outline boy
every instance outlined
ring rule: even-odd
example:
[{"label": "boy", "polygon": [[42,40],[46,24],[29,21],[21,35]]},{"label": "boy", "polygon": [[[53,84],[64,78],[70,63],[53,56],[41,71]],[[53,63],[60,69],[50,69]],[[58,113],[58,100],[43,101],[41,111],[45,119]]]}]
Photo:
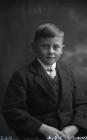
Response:
[{"label": "boy", "polygon": [[64,44],[63,45],[64,37],[64,33],[58,28],[54,25],[49,23],[48,24],[44,24],[39,26],[36,31],[35,34],[34,39],[34,43],[32,43],[33,50],[35,51],[36,55],[36,57],[34,61],[29,65],[22,68],[13,74],[13,75],[9,83],[6,94],[5,101],[3,109],[3,113],[10,127],[15,131],[18,136],[29,137],[50,138],[48,137],[55,138],[55,137],[60,138],[58,137],[66,138],[75,136],[83,130],[87,131],[87,101],[83,93],[79,88],[78,88],[70,68],[64,65],[59,62],[61,56],[63,52]]}]

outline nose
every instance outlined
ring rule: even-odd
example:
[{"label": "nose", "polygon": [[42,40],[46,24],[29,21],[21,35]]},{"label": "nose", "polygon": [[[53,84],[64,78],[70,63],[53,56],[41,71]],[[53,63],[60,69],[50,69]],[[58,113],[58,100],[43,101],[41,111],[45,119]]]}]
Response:
[{"label": "nose", "polygon": [[54,50],[52,46],[49,48],[49,52],[51,53],[54,53]]}]

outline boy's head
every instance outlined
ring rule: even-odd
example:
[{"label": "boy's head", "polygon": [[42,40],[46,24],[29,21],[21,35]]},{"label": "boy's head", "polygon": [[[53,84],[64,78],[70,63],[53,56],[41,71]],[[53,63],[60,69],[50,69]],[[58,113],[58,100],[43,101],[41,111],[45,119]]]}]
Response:
[{"label": "boy's head", "polygon": [[39,26],[36,30],[35,34],[34,39],[33,47],[36,53],[38,58],[46,65],[51,65],[59,60],[60,56],[61,56],[63,47],[64,33],[58,28],[53,24],[47,23],[49,24],[44,24]]}]

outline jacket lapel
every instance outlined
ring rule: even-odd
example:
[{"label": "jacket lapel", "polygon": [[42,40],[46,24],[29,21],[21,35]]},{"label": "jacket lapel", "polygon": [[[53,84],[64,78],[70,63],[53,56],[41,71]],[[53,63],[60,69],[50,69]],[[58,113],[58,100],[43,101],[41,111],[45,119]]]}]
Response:
[{"label": "jacket lapel", "polygon": [[50,82],[50,80],[48,76],[45,71],[44,71],[42,67],[37,60],[35,60],[31,68],[31,71],[35,73],[35,79],[34,79],[36,83],[37,85],[38,83],[38,87],[39,86],[45,91],[45,95],[46,93],[52,101],[57,102],[58,101],[56,95],[55,91],[52,86]]},{"label": "jacket lapel", "polygon": [[59,106],[61,108],[65,106],[63,105],[67,103],[67,99],[69,98],[69,92],[71,88],[69,81],[70,83],[69,75],[67,78],[68,73],[66,74],[65,68],[60,65],[62,64],[58,63],[57,66],[57,68],[59,75],[61,87],[61,91],[60,95],[61,93],[60,97],[60,101]]}]

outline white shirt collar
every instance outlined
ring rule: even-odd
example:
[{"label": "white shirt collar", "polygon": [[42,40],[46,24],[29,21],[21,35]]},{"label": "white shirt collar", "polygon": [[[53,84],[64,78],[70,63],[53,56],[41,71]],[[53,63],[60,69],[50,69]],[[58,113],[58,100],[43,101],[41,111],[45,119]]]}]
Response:
[{"label": "white shirt collar", "polygon": [[56,67],[56,62],[50,66],[45,65],[38,57],[37,59],[38,61],[45,70],[48,70],[46,69],[50,68],[54,70]]}]

